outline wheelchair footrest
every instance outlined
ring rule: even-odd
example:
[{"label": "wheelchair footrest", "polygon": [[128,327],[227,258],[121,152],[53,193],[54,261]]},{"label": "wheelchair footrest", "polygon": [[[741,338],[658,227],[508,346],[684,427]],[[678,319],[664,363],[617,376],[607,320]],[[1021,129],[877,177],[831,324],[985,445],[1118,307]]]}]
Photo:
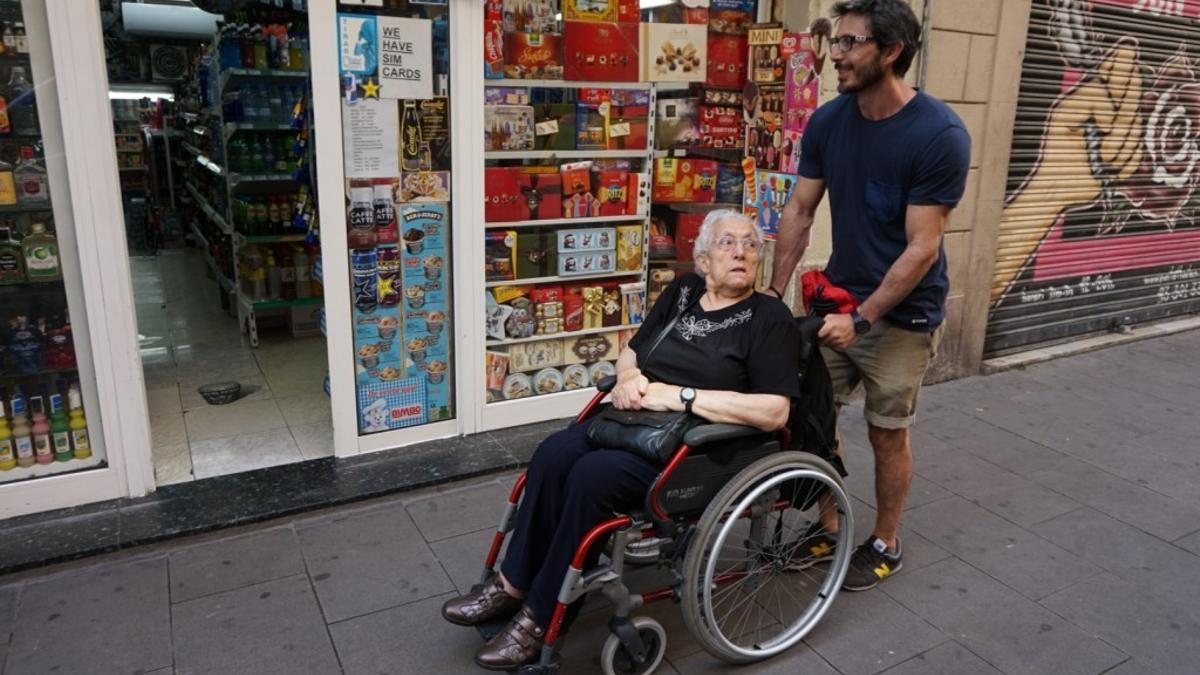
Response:
[{"label": "wheelchair footrest", "polygon": [[551,663],[547,665],[543,665],[539,663],[526,664],[514,671],[508,671],[517,675],[559,675],[561,668],[561,660],[556,654]]}]

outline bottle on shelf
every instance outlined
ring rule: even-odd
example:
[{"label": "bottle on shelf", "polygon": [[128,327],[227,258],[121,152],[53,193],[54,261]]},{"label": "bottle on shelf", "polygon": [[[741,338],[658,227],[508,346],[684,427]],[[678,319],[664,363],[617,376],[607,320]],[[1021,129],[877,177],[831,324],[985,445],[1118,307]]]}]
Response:
[{"label": "bottle on shelf", "polygon": [[420,149],[423,141],[415,101],[407,99],[404,103],[404,109],[400,131],[402,171],[420,171]]},{"label": "bottle on shelf", "polygon": [[296,298],[301,299],[312,297],[312,292],[310,260],[307,250],[304,246],[297,246],[293,257],[295,273],[296,289]]},{"label": "bottle on shelf", "polygon": [[53,463],[54,459],[50,425],[44,409],[44,396],[32,396],[29,403],[32,414],[32,421],[31,430],[36,464],[48,464]]},{"label": "bottle on shelf", "polygon": [[369,182],[364,185],[352,185],[350,189],[350,204],[348,221],[348,246],[352,249],[373,249],[377,244],[377,233],[375,229],[373,199],[373,187]]},{"label": "bottle on shelf", "polygon": [[78,381],[72,383],[68,391],[69,419],[68,426],[71,440],[72,454],[75,459],[86,459],[92,455],[85,413]]},{"label": "bottle on shelf", "polygon": [[251,25],[243,24],[240,34],[241,63],[241,67],[246,68],[254,68],[255,59],[254,50],[254,46],[255,42],[254,35],[259,27],[256,25]]},{"label": "bottle on shelf", "polygon": [[41,352],[42,346],[40,333],[35,325],[30,324],[26,316],[17,316],[11,324],[11,328],[8,345],[9,362],[10,370],[19,375],[36,375],[42,370],[42,359]]},{"label": "bottle on shelf", "polygon": [[7,206],[17,205],[18,201],[18,195],[13,165],[0,158],[0,205]]},{"label": "bottle on shelf", "polygon": [[21,245],[14,237],[13,231],[7,225],[0,228],[0,285],[22,283],[26,281],[24,255]]},{"label": "bottle on shelf", "polygon": [[8,136],[12,134],[12,130],[11,121],[9,117],[7,100],[4,96],[0,95],[0,136]]},{"label": "bottle on shelf", "polygon": [[35,157],[34,147],[27,145],[21,147],[21,157],[13,171],[16,184],[19,203],[23,205],[41,205],[49,203],[49,193],[47,172],[41,161]]},{"label": "bottle on shelf", "polygon": [[29,281],[51,281],[61,279],[61,270],[58,246],[55,236],[47,232],[44,223],[34,222],[31,226],[30,232],[21,242],[24,255],[26,272]]},{"label": "bottle on shelf", "polygon": [[269,68],[268,53],[268,47],[261,26],[256,24],[252,28],[252,50],[254,62],[252,67],[257,69],[264,70]]},{"label": "bottle on shelf", "polygon": [[10,402],[10,408],[12,412],[12,434],[17,465],[21,467],[30,467],[36,463],[34,452],[31,429],[26,413],[26,401],[18,388]]},{"label": "bottle on shelf", "polygon": [[17,467],[13,435],[9,427],[5,411],[5,404],[1,395],[0,397],[0,471],[6,471]]},{"label": "bottle on shelf", "polygon": [[281,249],[281,254],[279,258],[280,271],[282,291],[282,299],[288,301],[295,300],[297,296],[297,288],[294,261],[290,247],[284,245]]},{"label": "bottle on shelf", "polygon": [[266,262],[268,277],[268,295],[270,299],[280,299],[282,296],[282,278],[281,271],[274,256],[274,253],[269,251],[266,258]]},{"label": "bottle on shelf", "polygon": [[29,54],[29,44],[25,26],[23,22],[18,21],[14,23],[14,29],[16,49],[17,53],[22,54]]},{"label": "bottle on shelf", "polygon": [[17,54],[17,49],[16,34],[11,21],[5,21],[3,30],[0,34],[4,48],[4,53],[9,54]]},{"label": "bottle on shelf", "polygon": [[6,93],[9,117],[14,133],[23,135],[38,134],[36,106],[34,88],[28,79],[24,66],[14,66],[11,71]]},{"label": "bottle on shelf", "polygon": [[219,33],[220,37],[219,62],[221,69],[241,67],[240,37],[237,24],[228,23],[223,25]]},{"label": "bottle on shelf", "polygon": [[62,394],[58,390],[49,397],[51,412],[50,419],[53,450],[55,460],[61,462],[70,461],[73,457],[71,446],[68,414],[64,408]]},{"label": "bottle on shelf", "polygon": [[245,270],[243,291],[252,302],[259,302],[266,299],[267,293],[267,271],[265,267],[264,258],[257,246],[251,245],[245,249],[243,256]]}]

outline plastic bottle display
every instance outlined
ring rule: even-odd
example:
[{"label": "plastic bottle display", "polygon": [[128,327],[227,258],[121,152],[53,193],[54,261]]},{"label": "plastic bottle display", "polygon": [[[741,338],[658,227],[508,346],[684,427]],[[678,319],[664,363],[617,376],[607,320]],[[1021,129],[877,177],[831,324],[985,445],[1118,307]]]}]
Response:
[{"label": "plastic bottle display", "polygon": [[10,406],[12,411],[12,434],[17,465],[21,467],[30,467],[36,463],[34,452],[31,427],[26,416],[26,404],[24,398],[18,390],[11,400]]},{"label": "plastic bottle display", "polygon": [[44,205],[49,203],[49,190],[47,172],[41,161],[35,157],[33,146],[22,146],[21,151],[21,158],[13,171],[17,192],[18,202],[23,205]]},{"label": "plastic bottle display", "polygon": [[30,281],[53,281],[61,278],[61,270],[59,252],[56,238],[51,234],[47,233],[43,223],[32,223],[30,232],[21,242],[24,256],[26,273]]},{"label": "plastic bottle display", "polygon": [[0,285],[22,283],[26,281],[24,254],[20,243],[14,239],[14,233],[7,227],[0,227]]},{"label": "plastic bottle display", "polygon": [[69,413],[69,428],[73,456],[77,459],[86,459],[92,454],[86,420],[78,383],[73,383],[68,391]]},{"label": "plastic bottle display", "polygon": [[8,345],[8,370],[18,375],[34,375],[40,372],[42,368],[42,342],[41,335],[36,325],[29,322],[26,316],[18,316],[11,324],[11,330]]},{"label": "plastic bottle display", "polygon": [[9,117],[15,134],[24,135],[32,135],[38,133],[36,105],[33,85],[29,82],[24,66],[14,66],[11,71],[6,93]]},{"label": "plastic bottle display", "polygon": [[51,430],[49,422],[44,410],[44,399],[41,395],[30,398],[30,408],[32,412],[32,419],[31,430],[35,459],[37,464],[51,464],[54,460],[53,448],[51,438]]},{"label": "plastic bottle display", "polygon": [[374,248],[377,244],[377,234],[374,227],[373,187],[369,184],[350,187],[350,196],[348,244],[351,249],[361,250]]},{"label": "plastic bottle display", "polygon": [[69,461],[74,457],[71,446],[69,423],[68,416],[63,405],[63,396],[59,393],[54,393],[50,397],[51,414],[50,418],[52,445],[55,460],[61,462]]},{"label": "plastic bottle display", "polygon": [[8,421],[6,417],[4,400],[0,396],[0,471],[5,471],[13,469],[17,466],[12,432],[9,427]]},{"label": "plastic bottle display", "polygon": [[7,206],[16,205],[18,202],[18,193],[16,185],[16,178],[12,164],[0,159],[0,205]]},{"label": "plastic bottle display", "polygon": [[310,261],[307,250],[302,246],[296,248],[293,257],[295,274],[296,296],[299,299],[312,297],[311,272]]}]

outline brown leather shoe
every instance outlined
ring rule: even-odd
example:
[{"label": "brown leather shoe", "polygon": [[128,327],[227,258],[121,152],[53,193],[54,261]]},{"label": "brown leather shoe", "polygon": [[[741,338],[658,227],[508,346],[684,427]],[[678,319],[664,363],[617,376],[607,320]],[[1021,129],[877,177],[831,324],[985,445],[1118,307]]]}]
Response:
[{"label": "brown leather shoe", "polygon": [[533,617],[532,611],[526,604],[512,620],[506,628],[477,651],[474,662],[481,667],[490,670],[512,670],[535,659],[539,654],[544,642],[545,630],[537,624]]},{"label": "brown leather shoe", "polygon": [[516,598],[506,593],[498,573],[478,591],[448,601],[443,605],[442,614],[446,620],[456,625],[473,626],[497,618],[506,618],[516,613],[523,603],[522,599]]}]

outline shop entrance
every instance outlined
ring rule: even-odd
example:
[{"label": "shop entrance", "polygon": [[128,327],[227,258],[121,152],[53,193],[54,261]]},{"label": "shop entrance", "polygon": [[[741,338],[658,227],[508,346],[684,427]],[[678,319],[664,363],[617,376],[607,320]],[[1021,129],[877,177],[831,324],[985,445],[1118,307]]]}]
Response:
[{"label": "shop entrance", "polygon": [[320,270],[320,246],[309,169],[311,161],[307,16],[305,2],[204,2],[154,5],[100,0],[117,153],[157,484],[166,485],[333,455]]}]

